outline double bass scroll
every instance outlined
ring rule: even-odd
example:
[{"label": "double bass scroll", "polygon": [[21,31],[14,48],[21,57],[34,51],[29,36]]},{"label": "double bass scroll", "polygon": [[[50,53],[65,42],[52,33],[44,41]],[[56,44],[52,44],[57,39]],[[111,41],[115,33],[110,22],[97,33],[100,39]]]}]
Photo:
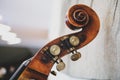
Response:
[{"label": "double bass scroll", "polygon": [[[70,53],[73,53],[74,56],[71,56],[71,58],[74,62],[75,61],[81,57],[81,55],[77,50],[83,47],[92,41],[97,35],[99,31],[100,23],[99,19],[95,11],[89,7],[85,5],[81,4],[78,4],[73,6],[68,10],[66,18],[66,24],[69,28],[73,30],[77,30],[81,29],[80,31],[66,35],[60,37],[52,41],[47,44],[41,49],[32,57],[30,61],[27,65],[26,67],[17,79],[18,80],[47,80],[48,77],[51,71],[52,66],[56,63],[57,64],[56,69],[59,71],[63,70],[65,68],[65,64],[61,58],[66,55]],[[14,80],[14,78],[9,79],[12,80]]]}]

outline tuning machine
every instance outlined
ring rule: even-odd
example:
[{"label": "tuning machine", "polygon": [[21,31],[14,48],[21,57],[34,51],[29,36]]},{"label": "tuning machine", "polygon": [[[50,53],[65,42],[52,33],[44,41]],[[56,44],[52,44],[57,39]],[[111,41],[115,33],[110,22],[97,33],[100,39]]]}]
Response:
[{"label": "tuning machine", "polygon": [[75,45],[76,46],[78,46],[80,43],[80,39],[76,36],[71,36],[69,39],[70,44],[74,47],[72,48],[71,49],[70,51],[74,54],[71,56],[71,60],[74,61],[78,60],[81,56],[81,53],[76,51],[77,50],[74,50]]},{"label": "tuning machine", "polygon": [[61,50],[59,46],[57,45],[52,45],[50,48],[50,53],[55,56],[59,55]]},{"label": "tuning machine", "polygon": [[76,51],[75,52],[71,52],[73,53],[71,57],[71,60],[74,61],[78,60],[81,56],[81,53]]},{"label": "tuning machine", "polygon": [[56,70],[57,69],[59,71],[63,70],[65,68],[65,64],[62,59],[58,59],[57,62]]},{"label": "tuning machine", "polygon": [[57,63],[56,69],[59,71],[63,70],[65,68],[65,64],[62,59],[59,59],[58,55],[60,54],[61,50],[60,46],[58,45],[52,45],[50,48],[50,53],[54,56],[56,56],[52,59]]},{"label": "tuning machine", "polygon": [[57,63],[56,67],[57,71],[61,71],[65,68],[65,64],[62,59],[58,58],[58,57],[57,55],[54,59],[53,57],[53,61],[54,61]]},{"label": "tuning machine", "polygon": [[78,37],[73,35],[73,37],[72,35],[69,39],[70,44],[73,46],[78,46],[80,42],[79,38]]},{"label": "tuning machine", "polygon": [[[65,67],[65,63],[61,60],[63,59],[59,59],[55,58],[57,59],[56,62],[57,63],[56,67],[57,71],[62,71]],[[55,76],[58,74],[54,71],[51,71],[51,74]]]}]

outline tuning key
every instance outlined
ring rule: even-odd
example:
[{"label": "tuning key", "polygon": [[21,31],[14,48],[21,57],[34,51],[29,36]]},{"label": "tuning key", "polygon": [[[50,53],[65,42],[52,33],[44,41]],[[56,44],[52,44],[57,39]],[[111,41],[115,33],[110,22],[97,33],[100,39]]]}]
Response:
[{"label": "tuning key", "polygon": [[73,53],[72,57],[71,55],[71,60],[74,61],[78,60],[81,56],[81,53],[79,52],[75,52],[77,53]]},{"label": "tuning key", "polygon": [[65,64],[60,58],[58,61],[57,59],[57,64],[56,69],[59,71],[63,70],[65,68]]}]

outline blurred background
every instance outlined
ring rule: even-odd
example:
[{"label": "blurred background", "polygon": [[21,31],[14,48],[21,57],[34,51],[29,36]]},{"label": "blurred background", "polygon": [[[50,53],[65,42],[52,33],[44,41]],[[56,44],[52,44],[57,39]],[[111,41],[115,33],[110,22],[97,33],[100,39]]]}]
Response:
[{"label": "blurred background", "polygon": [[52,0],[51,1],[47,0],[48,1],[36,0],[18,0],[19,1],[14,0],[8,1],[10,0],[0,0],[0,23],[6,26],[7,28],[7,25],[10,29],[8,31],[13,34],[8,34],[12,36],[7,36],[10,37],[16,35],[16,41],[4,40],[5,39],[1,37],[0,45],[7,45],[8,47],[8,44],[14,46],[20,46],[25,47],[38,48],[42,46],[48,38],[48,33],[50,26],[52,7]]},{"label": "blurred background", "polygon": [[[82,54],[82,55],[81,59],[76,62],[72,62],[70,59],[70,55],[64,57],[63,59],[66,64],[66,66],[65,70],[61,72],[55,77],[49,77],[49,80],[81,80],[119,80],[120,78],[120,53],[119,55],[120,49],[119,50],[120,44],[120,33],[119,35],[120,28],[118,27],[120,24],[120,1],[116,0],[62,0],[0,0],[0,80],[8,80],[9,78],[20,65],[21,63],[27,59],[31,58],[34,54],[46,44],[52,40],[66,34],[74,32],[65,27],[65,19],[67,11],[72,5],[79,4],[84,4],[90,7],[95,10],[98,15],[100,19],[100,24],[101,26],[100,31],[97,37],[89,44],[83,48],[79,50]],[[55,69],[54,65],[52,69]]]},{"label": "blurred background", "polygon": [[0,78],[4,80],[8,80],[11,75],[23,61],[31,57],[48,42],[48,36],[49,30],[51,26],[50,22],[51,22],[52,7],[53,1],[51,0],[0,0]]}]

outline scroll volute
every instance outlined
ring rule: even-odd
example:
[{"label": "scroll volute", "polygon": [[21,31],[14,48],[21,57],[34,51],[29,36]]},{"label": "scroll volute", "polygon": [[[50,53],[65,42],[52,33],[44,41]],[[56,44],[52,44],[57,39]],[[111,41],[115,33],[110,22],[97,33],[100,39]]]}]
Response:
[{"label": "scroll volute", "polygon": [[[64,68],[65,66],[62,62],[61,57],[62,57],[72,52],[73,53],[79,53],[75,51],[80,48],[81,48],[86,45],[93,40],[96,36],[99,30],[99,28],[100,24],[99,19],[96,13],[89,7],[85,5],[81,4],[77,4],[77,5],[72,6],[68,11],[66,18],[66,23],[69,28],[73,30],[81,29],[80,30],[80,31],[71,34],[65,35],[56,39],[52,41],[46,45],[35,55],[31,61],[32,62],[28,65],[29,69],[33,70],[38,73],[43,74],[47,76],[48,76],[54,63],[56,62],[61,67],[57,70],[60,70]],[[74,60],[76,60],[76,58],[74,59],[74,55],[73,57],[73,61]],[[77,56],[79,57],[82,55]],[[61,66],[62,63],[62,68]],[[36,76],[35,78],[37,78]]]},{"label": "scroll volute", "polygon": [[75,48],[78,49],[86,45],[94,39],[99,31],[100,23],[99,18],[94,10],[87,6],[82,4],[78,4],[73,6],[68,10],[67,16],[66,23],[69,28],[73,30],[76,30],[81,29],[81,31],[77,33],[71,35],[75,35],[79,37],[81,41],[80,44]]}]

